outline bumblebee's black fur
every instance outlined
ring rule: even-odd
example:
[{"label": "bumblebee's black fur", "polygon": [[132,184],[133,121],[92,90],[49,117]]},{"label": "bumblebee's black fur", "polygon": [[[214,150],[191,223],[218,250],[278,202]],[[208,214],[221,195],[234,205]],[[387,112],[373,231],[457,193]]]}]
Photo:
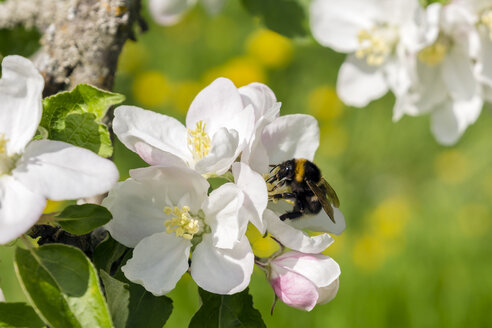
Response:
[{"label": "bumblebee's black fur", "polygon": [[[267,182],[276,183],[271,192],[278,188],[285,185],[289,187],[289,191],[283,193],[273,194],[271,198],[278,199],[290,199],[294,201],[294,207],[292,211],[282,214],[279,219],[283,220],[299,218],[305,214],[318,214],[323,207],[333,221],[333,211],[330,204],[326,198],[328,184],[323,179],[319,168],[313,162],[303,159],[292,159],[274,166],[272,172],[277,169],[274,175],[269,178]],[[322,203],[327,203],[329,207],[328,211]],[[318,195],[313,191],[313,188],[318,188]],[[322,200],[318,197],[323,195]]]}]

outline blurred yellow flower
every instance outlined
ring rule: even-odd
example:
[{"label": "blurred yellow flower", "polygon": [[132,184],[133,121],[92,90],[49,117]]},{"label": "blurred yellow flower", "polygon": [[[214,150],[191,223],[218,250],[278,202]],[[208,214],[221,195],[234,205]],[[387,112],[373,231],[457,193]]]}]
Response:
[{"label": "blurred yellow flower", "polygon": [[291,62],[293,53],[293,46],[291,40],[273,31],[265,29],[261,29],[254,32],[249,37],[246,43],[246,52],[267,68],[282,68],[287,66]]},{"label": "blurred yellow flower", "polygon": [[491,225],[490,221],[491,217],[491,213],[488,207],[483,204],[477,203],[472,203],[466,205],[459,209],[457,216],[458,223],[460,232],[471,237],[476,237],[483,236],[490,233],[490,229]]},{"label": "blurred yellow flower", "polygon": [[470,165],[468,160],[466,156],[461,152],[457,150],[445,150],[437,155],[434,161],[434,166],[435,172],[439,180],[445,183],[450,184],[456,184],[464,181],[468,178],[470,169]]},{"label": "blurred yellow flower", "polygon": [[161,105],[169,99],[171,92],[171,85],[163,74],[157,71],[145,71],[136,76],[135,80],[133,82],[132,89],[134,98],[141,104],[146,107],[153,107]]},{"label": "blurred yellow flower", "polygon": [[344,127],[331,124],[325,124],[321,126],[320,137],[321,141],[320,143],[320,147],[318,150],[321,156],[336,157],[342,154],[346,150],[348,143],[349,137],[347,132]]},{"label": "blurred yellow flower", "polygon": [[396,196],[395,197],[391,197],[385,200],[375,208],[368,218],[371,226],[376,234],[377,233],[379,237],[387,239],[393,239],[400,238],[407,223],[410,217],[410,206],[409,201],[402,197]]},{"label": "blurred yellow flower", "polygon": [[175,85],[173,94],[172,95],[172,99],[181,113],[186,113],[191,103],[196,96],[203,88],[202,84],[198,82],[194,81],[185,81],[179,83]]},{"label": "blurred yellow flower", "polygon": [[338,97],[335,89],[331,86],[327,85],[323,85],[316,88],[309,93],[308,98],[308,107],[310,114],[314,115],[318,120],[325,121],[330,121],[341,116],[344,106],[340,99]]},{"label": "blurred yellow flower", "polygon": [[346,244],[347,234],[346,233],[336,236],[331,235],[335,240],[327,249],[322,252],[322,254],[332,257],[337,255],[341,253],[343,249],[347,248],[346,247]]},{"label": "blurred yellow flower", "polygon": [[64,205],[65,201],[57,201],[47,200],[47,202],[44,210],[43,213],[49,213],[61,211],[64,207]]},{"label": "blurred yellow flower", "polygon": [[365,234],[355,241],[353,251],[353,256],[354,264],[359,268],[365,271],[375,271],[381,267],[387,257],[388,253],[387,248],[382,239],[377,236],[367,233],[369,234]]},{"label": "blurred yellow flower", "polygon": [[218,67],[213,68],[206,73],[204,77],[205,82],[208,84],[210,83],[219,77],[226,77],[232,80],[237,87],[243,86],[253,82],[259,82],[266,83],[266,75],[264,69],[254,60],[248,57],[238,57],[232,59],[223,65]]},{"label": "blurred yellow flower", "polygon": [[126,42],[123,48],[120,56],[118,62],[118,70],[127,73],[134,73],[141,68],[142,64],[146,62],[148,57],[147,50],[140,42]]},{"label": "blurred yellow flower", "polygon": [[272,235],[268,234],[265,238],[252,224],[249,224],[247,230],[246,235],[251,244],[254,254],[259,257],[268,257],[280,249],[279,244],[270,237]]}]

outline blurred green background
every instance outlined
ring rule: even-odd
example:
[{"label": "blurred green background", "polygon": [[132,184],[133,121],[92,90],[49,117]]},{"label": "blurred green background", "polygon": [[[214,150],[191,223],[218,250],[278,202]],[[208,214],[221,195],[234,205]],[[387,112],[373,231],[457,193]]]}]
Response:
[{"label": "blurred green background", "polygon": [[[477,123],[471,126],[455,147],[444,147],[437,144],[430,133],[428,117],[404,118],[395,124],[391,119],[394,99],[390,94],[363,109],[345,107],[336,96],[335,87],[337,73],[344,56],[322,47],[309,38],[291,40],[265,29],[259,19],[253,17],[236,1],[229,1],[222,13],[214,17],[207,16],[199,6],[192,10],[180,24],[170,27],[156,26],[149,18],[150,30],[138,37],[138,42],[127,42],[120,60],[115,90],[128,96],[126,103],[157,111],[183,120],[189,105],[196,93],[218,76],[227,76],[240,86],[256,81],[268,84],[282,103],[281,114],[308,113],[317,117],[321,130],[321,143],[316,159],[326,179],[334,186],[341,200],[341,208],[346,217],[347,229],[325,253],[333,257],[341,266],[340,290],[335,300],[306,313],[278,303],[274,315],[269,314],[274,294],[262,272],[255,270],[250,287],[256,308],[260,310],[268,327],[463,327],[490,327],[492,300],[492,245],[491,238],[492,169],[491,112],[486,107]],[[185,327],[199,306],[197,287],[187,275],[170,295],[175,307],[166,327]],[[13,247],[0,247],[0,285],[9,301],[25,300],[13,273],[12,256]],[[14,53],[29,55],[34,49],[32,40],[37,34],[20,30],[0,32],[0,51],[3,55]],[[128,176],[128,169],[145,165],[138,157],[117,143],[115,147],[115,160],[124,179]],[[268,251],[269,246],[249,233],[258,254]]]}]

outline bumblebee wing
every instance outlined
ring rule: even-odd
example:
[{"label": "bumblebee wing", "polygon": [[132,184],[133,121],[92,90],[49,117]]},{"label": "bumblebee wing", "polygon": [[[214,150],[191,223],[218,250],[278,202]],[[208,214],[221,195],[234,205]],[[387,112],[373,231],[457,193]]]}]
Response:
[{"label": "bumblebee wing", "polygon": [[335,191],[327,181],[323,178],[321,178],[321,182],[324,187],[325,187],[327,196],[331,202],[334,207],[339,208],[340,204],[339,198],[338,197]]},{"label": "bumblebee wing", "polygon": [[334,223],[335,223],[333,206],[332,207],[330,202],[327,197],[326,192],[325,192],[315,183],[311,181],[307,180],[306,181],[306,182],[309,187],[313,192],[322,206],[324,210],[332,221]]}]

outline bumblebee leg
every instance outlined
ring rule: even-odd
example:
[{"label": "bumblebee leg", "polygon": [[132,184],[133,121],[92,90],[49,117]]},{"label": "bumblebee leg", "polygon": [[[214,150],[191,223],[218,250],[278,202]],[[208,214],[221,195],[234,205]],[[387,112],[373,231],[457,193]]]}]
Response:
[{"label": "bumblebee leg", "polygon": [[304,213],[300,211],[296,211],[294,212],[289,212],[285,213],[280,216],[280,220],[285,221],[287,219],[293,219],[301,217]]},{"label": "bumblebee leg", "polygon": [[274,199],[294,199],[296,198],[296,194],[294,193],[283,193],[279,194],[275,194],[271,196]]}]

